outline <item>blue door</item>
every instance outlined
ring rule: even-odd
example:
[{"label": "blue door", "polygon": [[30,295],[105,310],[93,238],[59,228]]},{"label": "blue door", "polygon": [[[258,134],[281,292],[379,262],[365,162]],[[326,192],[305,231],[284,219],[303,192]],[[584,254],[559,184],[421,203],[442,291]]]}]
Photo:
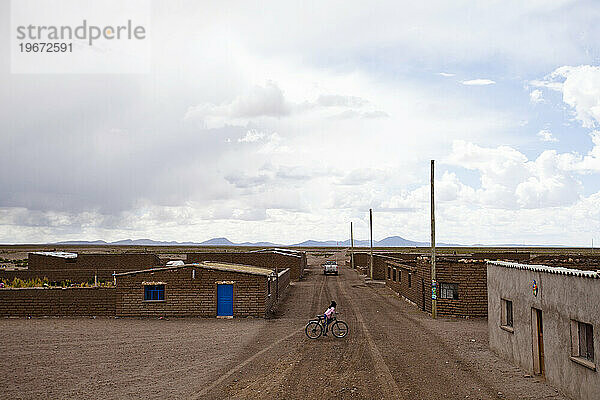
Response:
[{"label": "blue door", "polygon": [[217,284],[217,316],[233,316],[233,284]]}]

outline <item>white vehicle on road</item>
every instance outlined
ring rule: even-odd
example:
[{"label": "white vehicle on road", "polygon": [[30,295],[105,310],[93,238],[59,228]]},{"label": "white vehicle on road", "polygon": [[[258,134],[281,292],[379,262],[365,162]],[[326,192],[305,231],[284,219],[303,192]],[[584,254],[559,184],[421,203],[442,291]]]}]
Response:
[{"label": "white vehicle on road", "polygon": [[337,262],[332,260],[329,260],[322,264],[323,269],[323,273],[324,275],[329,274],[333,274],[338,275],[339,273],[339,268]]}]

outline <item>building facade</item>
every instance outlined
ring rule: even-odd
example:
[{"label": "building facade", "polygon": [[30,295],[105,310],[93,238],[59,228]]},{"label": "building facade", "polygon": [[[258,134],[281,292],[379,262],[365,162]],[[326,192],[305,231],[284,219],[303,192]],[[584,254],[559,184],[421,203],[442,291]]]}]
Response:
[{"label": "building facade", "polygon": [[204,262],[197,264],[190,264],[115,274],[116,282],[116,316],[142,316],[146,317],[159,316],[182,317],[264,317],[288,288],[290,280],[290,270],[286,269],[277,273],[269,269],[252,266],[214,262]]},{"label": "building facade", "polygon": [[[437,307],[437,313],[441,316],[474,317],[487,317],[486,261],[455,256],[443,256],[436,259]],[[413,303],[426,312],[431,313],[432,303],[431,265],[430,257],[418,257],[416,261],[404,261],[386,260],[386,285],[397,293]]]},{"label": "building facade", "polygon": [[495,261],[487,264],[489,345],[493,351],[532,373],[542,375],[555,387],[570,396],[578,399],[595,400],[600,399],[600,374],[598,370],[598,358],[600,354],[600,271],[588,271],[538,265],[532,265]]}]

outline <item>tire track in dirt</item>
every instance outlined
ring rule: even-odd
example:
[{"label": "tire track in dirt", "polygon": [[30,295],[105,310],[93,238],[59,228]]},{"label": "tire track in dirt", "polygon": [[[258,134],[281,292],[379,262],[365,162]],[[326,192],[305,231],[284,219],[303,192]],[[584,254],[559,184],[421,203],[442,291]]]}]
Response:
[{"label": "tire track in dirt", "polygon": [[[284,358],[278,359],[279,363],[275,369],[279,373],[273,374],[267,379],[259,379],[243,388],[241,392],[237,393],[236,396],[243,397],[256,397],[259,392],[259,398],[269,398],[277,392],[283,382],[289,379],[293,372],[297,371],[297,366],[301,361],[297,355],[305,351],[306,342],[302,341],[292,352],[287,354]],[[314,289],[310,307],[308,308],[310,315],[305,319],[313,318],[317,313],[318,307],[320,307],[324,293],[329,293],[327,285],[327,276],[318,274],[319,283],[313,285]],[[313,268],[308,275],[308,279],[314,272]],[[304,333],[304,324],[301,329]]]},{"label": "tire track in dirt", "polygon": [[[298,348],[297,355],[299,356],[294,363],[297,367],[288,371],[291,375],[285,377],[287,386],[270,395],[274,398],[305,398],[306,396],[323,398],[342,397],[364,397],[372,398],[377,391],[369,382],[365,383],[365,377],[368,381],[369,369],[361,371],[361,367],[372,364],[370,357],[365,358],[365,346],[358,335],[349,338],[339,339],[328,336],[313,340],[303,337],[303,341]],[[326,276],[322,278],[326,284],[322,292],[320,307],[326,307],[332,299],[339,300],[341,296],[336,282],[344,279],[344,273],[340,272],[340,276],[332,277]],[[361,387],[365,392],[361,395],[354,392],[359,389],[355,386]]]},{"label": "tire track in dirt", "polygon": [[340,292],[352,309],[356,317],[358,323],[367,341],[368,345],[374,364],[376,376],[380,383],[380,387],[388,398],[392,398],[401,399],[400,394],[400,389],[397,384],[385,361],[370,332],[363,316],[360,310],[355,304],[344,288],[341,282],[338,279],[337,284]]},{"label": "tire track in dirt", "polygon": [[[267,377],[256,378],[240,391],[236,392],[233,397],[240,398],[286,398],[323,397],[327,398],[345,396],[355,397],[356,386],[351,390],[354,383],[361,386],[357,381],[357,370],[363,365],[372,363],[370,359],[365,360],[365,345],[354,338],[351,345],[349,339],[338,339],[327,337],[315,341],[307,338],[302,335],[302,339],[295,344],[288,344],[293,349],[268,367],[273,372]],[[325,307],[331,299],[339,298],[339,291],[333,279],[338,280],[344,278],[340,277],[330,278],[320,274],[315,285],[315,294],[311,306],[312,312],[311,317],[317,314],[315,307]],[[369,371],[365,371],[358,376],[358,382],[362,382]],[[332,376],[333,384],[327,381],[326,376]],[[362,385],[366,392],[370,385]],[[369,389],[369,397],[375,391]]]},{"label": "tire track in dirt", "polygon": [[255,360],[260,356],[279,344],[297,334],[302,329],[295,329],[292,333],[277,340],[267,347],[264,348],[250,357],[230,369],[227,373],[223,374],[216,380],[211,384],[207,386],[202,390],[195,395],[190,397],[192,399],[198,399],[202,398],[227,379],[236,372]]},{"label": "tire track in dirt", "polygon": [[[486,395],[490,398],[499,398],[496,390],[492,387],[474,370],[467,366],[467,361],[458,355],[453,348],[448,347],[441,339],[431,332],[416,319],[405,313],[401,312],[389,312],[384,316],[395,323],[395,325],[405,327],[402,331],[407,335],[411,335],[413,341],[418,342],[428,343],[428,348],[437,347],[441,349],[437,354],[444,354],[446,358],[451,359],[446,363],[452,362],[451,366],[461,371],[477,385],[480,389],[478,396]],[[368,286],[368,291],[373,295],[370,300],[380,304],[386,304],[388,307],[378,307],[384,310],[388,309],[391,305],[395,311],[399,311],[400,304],[391,299],[399,301],[396,297],[386,296],[376,289]],[[438,374],[435,380],[439,380],[447,381],[449,385],[453,384],[458,377],[454,375],[448,378],[442,374]],[[409,380],[415,381],[415,377],[402,373],[407,378],[402,381]],[[431,374],[436,374],[431,367],[428,372]],[[416,329],[410,329],[409,324],[412,324]],[[430,395],[430,393],[422,393],[422,396]],[[415,391],[415,386],[410,389]],[[390,294],[394,293],[390,290]]]},{"label": "tire track in dirt", "polygon": [[[276,368],[278,374],[272,374],[268,378],[255,380],[237,392],[234,396],[239,398],[248,397],[257,397],[257,394],[262,394],[258,397],[267,397],[273,392],[278,390],[282,382],[290,377],[299,361],[287,362],[287,366],[283,366],[284,361],[290,358],[293,360],[299,358],[292,356],[303,351],[306,344],[302,343],[303,344],[295,349],[292,354],[288,353],[285,358],[279,360],[280,368]],[[223,383],[228,378],[252,362],[258,359],[259,356],[273,350],[283,342],[297,335],[298,331],[304,331],[304,324],[300,327],[297,327],[292,333],[275,341],[267,347],[256,353],[240,363],[230,368],[228,372],[210,385],[202,390],[195,398],[199,398],[209,393]],[[310,316],[302,319],[301,322],[315,315],[324,295],[328,292],[326,276],[322,275],[317,275],[318,283],[313,285],[313,292],[310,305],[307,309]],[[305,281],[310,281],[314,270],[310,270]],[[268,331],[270,327],[268,326],[260,336],[267,337]]]}]

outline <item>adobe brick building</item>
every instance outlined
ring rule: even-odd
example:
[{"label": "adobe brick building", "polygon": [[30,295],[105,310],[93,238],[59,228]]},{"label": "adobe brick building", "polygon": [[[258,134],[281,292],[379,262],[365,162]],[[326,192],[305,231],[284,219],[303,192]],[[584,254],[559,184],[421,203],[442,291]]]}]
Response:
[{"label": "adobe brick building", "polygon": [[247,252],[205,252],[191,253],[187,254],[187,264],[198,263],[205,261],[210,261],[257,266],[257,267],[264,268],[274,271],[279,271],[290,268],[290,276],[292,280],[296,281],[302,278],[305,269],[307,265],[306,253],[292,250],[275,249],[275,250],[268,249],[259,251]]},{"label": "adobe brick building", "polygon": [[245,317],[249,316],[262,317],[266,315],[288,288],[290,280],[290,270],[286,269],[276,273],[270,269],[253,266],[215,262],[202,262],[202,263],[150,269],[115,274],[116,282],[116,316],[130,316],[213,317]]},{"label": "adobe brick building", "polygon": [[27,270],[5,271],[0,271],[0,278],[11,279],[17,277],[23,279],[46,278],[54,282],[69,280],[73,282],[82,282],[93,281],[96,276],[99,281],[106,280],[112,280],[112,273],[131,271],[160,266],[161,262],[157,254],[145,253],[99,254],[82,254],[63,252],[36,252],[28,254],[28,266]]},{"label": "adobe brick building", "polygon": [[[487,317],[487,299],[486,266],[485,261],[455,256],[436,257],[437,305],[437,313],[442,316]],[[385,259],[386,267],[386,285],[399,294],[415,304],[424,311],[431,313],[431,265],[429,257],[419,257],[415,262]]]}]

